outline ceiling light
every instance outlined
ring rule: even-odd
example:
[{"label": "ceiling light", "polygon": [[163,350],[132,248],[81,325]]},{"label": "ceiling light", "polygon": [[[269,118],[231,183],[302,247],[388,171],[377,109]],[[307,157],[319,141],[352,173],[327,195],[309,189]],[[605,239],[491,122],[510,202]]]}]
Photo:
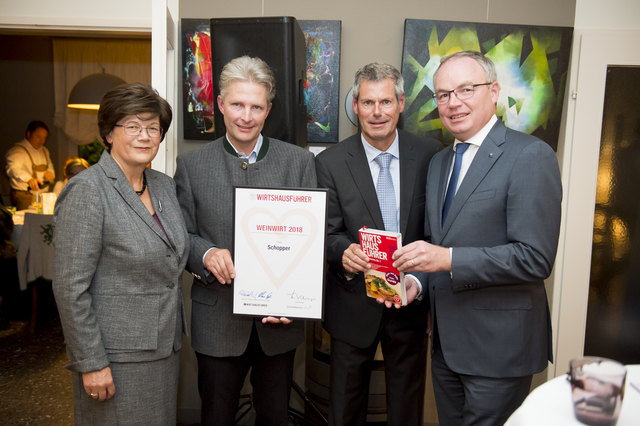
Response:
[{"label": "ceiling light", "polygon": [[92,74],[79,80],[70,93],[67,106],[70,108],[79,109],[98,110],[103,96],[112,88],[121,84],[127,83],[120,78],[110,74],[103,73]]}]

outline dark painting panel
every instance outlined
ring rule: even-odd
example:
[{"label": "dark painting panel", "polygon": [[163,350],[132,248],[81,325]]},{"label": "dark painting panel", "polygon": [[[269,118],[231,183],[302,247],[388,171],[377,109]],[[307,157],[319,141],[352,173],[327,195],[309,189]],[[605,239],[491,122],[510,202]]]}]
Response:
[{"label": "dark painting panel", "polygon": [[304,99],[307,112],[307,133],[309,142],[338,142],[339,90],[340,45],[341,29],[341,21],[315,20],[298,20],[299,24],[305,37],[306,49],[306,78],[304,84]]},{"label": "dark painting panel", "polygon": [[536,136],[557,149],[561,118],[564,99],[573,29],[567,27],[532,26],[407,19],[405,25],[402,71],[405,82],[405,109],[401,126],[414,134],[435,137],[447,144],[453,143],[453,136],[446,131],[441,124],[433,97],[433,75],[443,56],[464,50],[473,50],[481,52],[495,63],[501,89],[496,113],[508,127]]},{"label": "dark painting panel", "polygon": [[213,97],[210,19],[183,19],[181,23],[182,27],[182,71],[183,93],[183,122],[185,139],[202,140],[212,140],[215,134],[214,121],[214,101]]}]

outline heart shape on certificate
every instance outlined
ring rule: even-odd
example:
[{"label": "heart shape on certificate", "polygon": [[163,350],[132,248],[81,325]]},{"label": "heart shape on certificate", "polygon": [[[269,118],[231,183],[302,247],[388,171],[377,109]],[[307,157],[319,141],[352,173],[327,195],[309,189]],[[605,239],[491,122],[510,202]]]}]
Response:
[{"label": "heart shape on certificate", "polygon": [[[258,261],[271,280],[275,287],[279,288],[291,274],[308,252],[313,242],[317,232],[317,224],[314,220],[314,216],[309,212],[302,209],[289,211],[278,217],[269,210],[265,208],[254,208],[247,211],[243,218],[242,227],[246,239],[255,257]],[[303,246],[297,250],[295,256],[291,257],[281,272],[278,274],[267,261],[258,247],[255,234],[249,231],[251,219],[258,215],[265,215],[272,219],[274,225],[278,225],[285,226],[287,219],[293,216],[303,216],[308,220],[309,226],[309,233]],[[284,239],[292,237],[287,233],[275,233],[281,234]]]}]

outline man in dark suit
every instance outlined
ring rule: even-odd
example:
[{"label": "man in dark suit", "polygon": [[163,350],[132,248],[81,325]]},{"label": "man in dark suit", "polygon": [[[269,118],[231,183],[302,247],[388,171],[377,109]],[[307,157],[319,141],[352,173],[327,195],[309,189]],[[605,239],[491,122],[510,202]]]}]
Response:
[{"label": "man in dark suit", "polygon": [[[327,252],[329,267],[326,289],[324,326],[331,335],[331,373],[329,423],[333,425],[362,425],[366,423],[367,401],[371,369],[377,347],[381,343],[385,366],[388,425],[421,425],[423,421],[423,401],[426,361],[427,302],[414,301],[420,290],[411,279],[407,279],[408,306],[389,309],[367,296],[363,274],[370,266],[359,244],[358,230],[363,227],[400,231],[406,243],[423,236],[425,185],[429,159],[442,147],[438,141],[419,138],[397,129],[398,119],[404,108],[403,80],[399,71],[390,65],[373,63],[365,66],[356,73],[353,91],[353,110],[358,115],[361,131],[316,156],[316,166],[319,187],[329,188]],[[384,213],[376,191],[382,186],[379,179],[388,171],[393,187],[392,196],[382,204],[393,203],[388,215]],[[379,165],[377,158],[391,156],[389,165]]]},{"label": "man in dark suit", "polygon": [[195,276],[192,291],[192,344],[198,359],[198,382],[202,405],[202,425],[234,426],[240,392],[250,367],[256,423],[264,425],[286,425],[295,351],[304,338],[304,321],[283,318],[255,318],[233,314],[233,282],[236,272],[233,260],[233,206],[234,186],[299,187],[316,187],[314,157],[310,152],[292,144],[263,136],[261,132],[275,96],[275,77],[266,63],[260,59],[244,56],[227,63],[220,74],[218,106],[224,117],[226,135],[196,150],[178,157],[175,178],[178,196],[189,235],[191,249],[186,269]]},{"label": "man in dark suit", "polygon": [[562,187],[557,159],[549,145],[532,136],[506,128],[495,114],[500,89],[493,63],[479,53],[467,51],[444,57],[434,77],[435,95],[442,124],[455,136],[455,144],[432,157],[427,180],[426,223],[427,242],[417,241],[402,248],[393,255],[400,270],[422,271],[428,275],[417,274],[428,288],[433,326],[432,372],[439,420],[441,425],[502,425],[528,394],[533,374],[543,370],[551,359],[551,331],[549,313],[543,280],[549,276],[555,259],[560,224]]}]

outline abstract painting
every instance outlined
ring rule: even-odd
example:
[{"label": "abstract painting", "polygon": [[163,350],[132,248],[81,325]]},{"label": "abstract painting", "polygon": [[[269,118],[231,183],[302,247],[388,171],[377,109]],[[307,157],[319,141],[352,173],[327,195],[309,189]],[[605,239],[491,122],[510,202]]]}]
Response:
[{"label": "abstract painting", "polygon": [[182,19],[181,23],[182,27],[183,105],[183,116],[184,138],[198,140],[212,140],[215,134],[214,130],[214,101],[213,97],[210,23],[210,19]]},{"label": "abstract painting", "polygon": [[303,90],[305,104],[307,111],[307,133],[309,142],[338,142],[339,90],[340,45],[341,29],[341,21],[321,20],[299,20],[298,22],[305,37],[306,49],[306,77]]},{"label": "abstract painting", "polygon": [[406,130],[417,135],[432,136],[448,144],[453,143],[453,136],[444,129],[440,121],[434,99],[433,75],[443,56],[464,50],[473,50],[481,52],[495,63],[501,89],[496,114],[509,127],[538,137],[557,149],[573,30],[569,27],[530,26],[461,22],[406,19],[405,27],[402,67],[402,72],[405,83],[405,106],[401,126]]}]

